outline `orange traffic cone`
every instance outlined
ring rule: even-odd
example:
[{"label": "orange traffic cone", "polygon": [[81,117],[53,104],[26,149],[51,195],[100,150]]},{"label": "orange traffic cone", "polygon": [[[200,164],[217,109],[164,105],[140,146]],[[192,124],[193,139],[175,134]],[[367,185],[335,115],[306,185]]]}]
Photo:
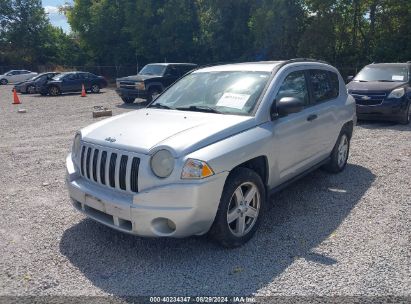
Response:
[{"label": "orange traffic cone", "polygon": [[86,97],[86,93],[85,88],[83,83],[82,86],[81,97]]},{"label": "orange traffic cone", "polygon": [[13,103],[11,104],[21,104],[21,103],[17,94],[16,90],[14,88],[13,90]]}]

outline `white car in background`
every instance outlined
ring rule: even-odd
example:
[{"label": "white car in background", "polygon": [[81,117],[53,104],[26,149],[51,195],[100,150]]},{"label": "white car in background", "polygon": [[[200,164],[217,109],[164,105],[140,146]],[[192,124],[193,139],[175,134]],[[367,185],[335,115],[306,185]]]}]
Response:
[{"label": "white car in background", "polygon": [[0,83],[1,85],[5,85],[9,83],[14,83],[24,81],[29,79],[37,75],[38,75],[38,73],[29,71],[27,70],[11,70],[1,75],[0,76]]}]

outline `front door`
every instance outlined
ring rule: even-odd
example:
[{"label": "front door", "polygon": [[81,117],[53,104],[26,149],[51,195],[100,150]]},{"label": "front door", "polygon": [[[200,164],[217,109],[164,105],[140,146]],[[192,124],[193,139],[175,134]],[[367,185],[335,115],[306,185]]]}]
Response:
[{"label": "front door", "polygon": [[283,97],[296,97],[304,102],[305,107],[302,111],[278,118],[272,121],[273,143],[273,158],[275,159],[273,171],[278,173],[276,185],[291,178],[304,170],[307,164],[307,161],[314,152],[310,143],[313,134],[313,129],[311,128],[309,100],[310,100],[309,93],[308,84],[304,70],[293,70],[295,71],[286,72],[281,85],[275,98],[274,102],[278,102]]}]

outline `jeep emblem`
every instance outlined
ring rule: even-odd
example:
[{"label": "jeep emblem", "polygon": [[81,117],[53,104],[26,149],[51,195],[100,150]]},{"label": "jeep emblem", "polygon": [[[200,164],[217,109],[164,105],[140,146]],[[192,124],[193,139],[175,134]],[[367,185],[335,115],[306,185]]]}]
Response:
[{"label": "jeep emblem", "polygon": [[105,140],[112,143],[116,141],[116,139],[111,137],[107,137],[106,139],[105,137]]}]

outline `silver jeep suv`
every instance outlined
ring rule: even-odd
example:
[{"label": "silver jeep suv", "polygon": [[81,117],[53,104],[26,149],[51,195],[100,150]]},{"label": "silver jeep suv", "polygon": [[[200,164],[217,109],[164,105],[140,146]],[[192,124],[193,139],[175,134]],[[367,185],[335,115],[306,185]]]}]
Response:
[{"label": "silver jeep suv", "polygon": [[147,107],[95,123],[76,133],[71,154],[67,158],[67,186],[75,208],[95,220],[120,231],[147,237],[183,237],[208,233],[226,247],[237,247],[248,241],[255,232],[267,207],[269,195],[312,170],[322,166],[333,174],[342,171],[346,165],[349,151],[349,145],[356,119],[354,99],[348,95],[343,81],[337,69],[325,63],[313,60],[295,59],[296,60],[221,65],[198,69],[188,74],[164,92]]}]

